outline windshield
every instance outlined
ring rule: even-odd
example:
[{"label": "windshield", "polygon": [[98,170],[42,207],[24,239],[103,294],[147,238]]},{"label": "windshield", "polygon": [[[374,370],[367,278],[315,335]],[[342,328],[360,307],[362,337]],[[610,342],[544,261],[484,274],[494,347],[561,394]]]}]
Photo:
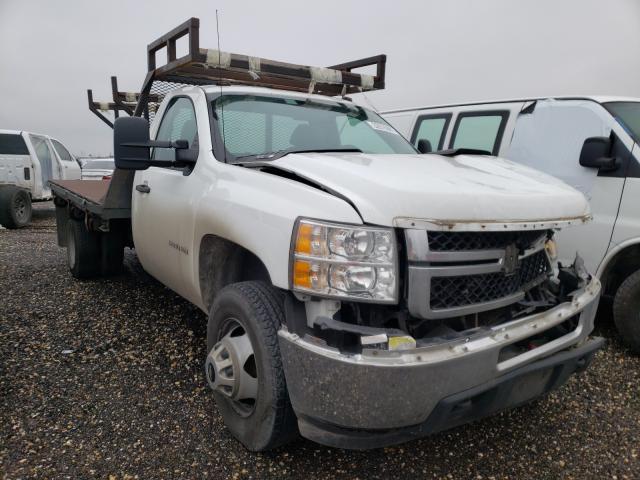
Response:
[{"label": "windshield", "polygon": [[359,151],[372,154],[413,154],[417,151],[397,132],[376,114],[348,102],[325,102],[307,99],[244,95],[224,95],[215,100],[213,104],[218,132],[224,141],[228,158],[245,160],[258,157],[262,160],[276,152],[311,151]]},{"label": "windshield", "polygon": [[604,104],[604,106],[614,117],[618,122],[633,138],[636,142],[640,142],[640,102],[609,102]]}]

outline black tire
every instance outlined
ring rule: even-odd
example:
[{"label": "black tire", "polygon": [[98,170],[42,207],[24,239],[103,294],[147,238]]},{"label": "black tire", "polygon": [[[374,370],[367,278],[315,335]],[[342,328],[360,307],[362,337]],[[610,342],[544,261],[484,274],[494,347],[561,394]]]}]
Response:
[{"label": "black tire", "polygon": [[214,398],[225,423],[233,435],[250,451],[265,451],[281,445],[293,439],[298,435],[297,422],[289,398],[279,349],[277,331],[284,318],[283,297],[279,291],[267,283],[251,281],[233,284],[222,289],[216,297],[209,316],[207,336],[207,352],[211,352],[214,346],[225,332],[221,330],[227,318],[232,318],[240,322],[251,340],[254,354],[258,382],[257,395],[253,409],[249,414],[241,415],[234,406],[233,400],[214,390]]},{"label": "black tire", "polygon": [[640,353],[640,269],[625,279],[618,289],[614,297],[613,308],[614,321],[623,342],[632,350],[636,353]]},{"label": "black tire", "polygon": [[71,219],[68,221],[67,240],[67,258],[70,271],[75,278],[84,279],[94,277],[99,275],[101,271],[101,261],[100,246],[98,234],[88,231],[83,222]]},{"label": "black tire", "polygon": [[24,227],[30,223],[32,216],[32,209],[31,198],[28,192],[22,189],[12,186],[0,187],[0,225],[10,229],[14,229]]},{"label": "black tire", "polygon": [[121,233],[117,231],[112,231],[112,232],[100,234],[101,256],[101,272],[104,276],[121,274],[122,270],[124,255],[124,242]]}]

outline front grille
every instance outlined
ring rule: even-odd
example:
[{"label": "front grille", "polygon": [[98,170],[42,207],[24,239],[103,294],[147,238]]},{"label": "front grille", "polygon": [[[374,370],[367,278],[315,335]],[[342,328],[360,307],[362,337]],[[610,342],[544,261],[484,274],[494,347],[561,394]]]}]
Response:
[{"label": "front grille", "polygon": [[541,250],[522,259],[515,273],[507,276],[504,272],[498,272],[470,275],[433,277],[431,281],[430,304],[431,310],[438,310],[462,307],[501,299],[526,290],[543,281],[550,268],[545,250]]},{"label": "front grille", "polygon": [[520,249],[525,249],[531,246],[544,235],[547,235],[547,231],[533,230],[528,231],[512,231],[490,232],[462,232],[428,231],[428,242],[430,251],[466,251],[503,249],[511,244],[515,244]]}]

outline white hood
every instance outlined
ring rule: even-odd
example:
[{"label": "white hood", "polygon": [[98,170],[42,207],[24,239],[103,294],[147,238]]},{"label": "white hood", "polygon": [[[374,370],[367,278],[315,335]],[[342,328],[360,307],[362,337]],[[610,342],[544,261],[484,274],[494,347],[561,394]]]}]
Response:
[{"label": "white hood", "polygon": [[374,155],[355,153],[301,153],[287,155],[270,163],[314,181],[346,197],[355,205],[366,223],[391,226],[399,219],[412,219],[452,223],[456,222],[473,223],[563,221],[587,217],[590,213],[588,202],[581,193],[554,177],[507,160],[488,156],[475,156],[463,155],[448,157],[433,154],[425,155],[404,155],[396,154]]}]

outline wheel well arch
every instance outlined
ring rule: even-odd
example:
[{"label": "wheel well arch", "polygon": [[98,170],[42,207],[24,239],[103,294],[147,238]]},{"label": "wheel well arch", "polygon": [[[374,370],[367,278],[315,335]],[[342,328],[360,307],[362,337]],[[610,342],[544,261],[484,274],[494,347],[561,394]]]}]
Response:
[{"label": "wheel well arch", "polygon": [[234,242],[213,234],[207,234],[201,238],[198,256],[198,273],[200,290],[203,304],[209,310],[218,291],[230,284],[245,281],[263,281],[271,283],[271,279],[267,268],[260,258],[252,252]]},{"label": "wheel well arch", "polygon": [[608,259],[603,267],[600,276],[603,286],[603,293],[613,295],[625,279],[634,272],[640,269],[640,239],[635,242],[625,246],[618,251],[609,259]]}]

